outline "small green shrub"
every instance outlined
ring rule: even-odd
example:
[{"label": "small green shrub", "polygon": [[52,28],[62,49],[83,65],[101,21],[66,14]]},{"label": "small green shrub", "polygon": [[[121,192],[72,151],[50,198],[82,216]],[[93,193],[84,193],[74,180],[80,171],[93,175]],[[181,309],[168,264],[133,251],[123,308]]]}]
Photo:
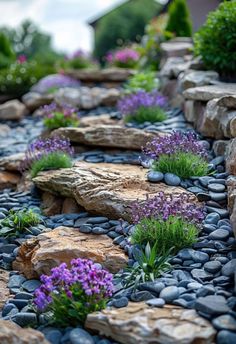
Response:
[{"label": "small green shrub", "polygon": [[159,157],[157,161],[154,162],[152,167],[155,171],[159,171],[165,173],[171,173],[175,174],[180,177],[186,179],[194,176],[197,177],[204,176],[209,174],[209,170],[207,161],[203,158],[201,156],[190,153],[180,152],[171,155],[163,154]]},{"label": "small green shrub", "polygon": [[236,1],[229,1],[221,3],[218,9],[208,15],[206,23],[202,27],[194,36],[194,48],[195,54],[201,56],[207,68],[215,70],[225,76],[231,76],[236,74]]},{"label": "small green shrub", "polygon": [[165,221],[161,219],[151,218],[144,218],[136,225],[134,233],[132,235],[132,241],[134,244],[145,245],[149,242],[150,243],[155,244],[156,253],[160,255],[164,255],[168,253],[171,248],[174,254],[181,249],[186,247],[190,247],[196,242],[198,234],[198,230],[196,225],[188,222],[182,218],[172,215]]},{"label": "small green shrub", "polygon": [[192,26],[189,12],[188,7],[186,3],[186,0],[174,0],[170,5],[168,11],[169,17],[166,28],[167,31],[174,33],[175,36],[180,37],[191,37],[192,35]]},{"label": "small green shrub", "polygon": [[62,112],[54,112],[53,115],[53,117],[45,117],[44,120],[44,125],[49,129],[55,129],[63,127],[77,127],[79,123],[77,115],[76,117],[65,117],[64,113]]},{"label": "small green shrub", "polygon": [[128,115],[124,117],[125,122],[135,122],[140,124],[146,122],[146,121],[151,123],[160,122],[166,119],[167,117],[165,112],[162,108],[158,107],[141,107],[136,111],[135,115]]},{"label": "small green shrub", "polygon": [[154,72],[141,72],[143,73],[138,73],[136,74],[128,80],[128,82],[125,88],[128,93],[131,93],[136,92],[140,90],[143,90],[147,92],[150,92],[159,88],[159,80],[156,76],[156,73]]},{"label": "small green shrub", "polygon": [[155,245],[151,248],[149,243],[147,243],[144,251],[142,251],[141,255],[135,257],[137,263],[133,267],[125,269],[127,274],[124,279],[124,283],[126,288],[133,286],[135,290],[139,283],[145,283],[143,282],[153,281],[157,278],[161,276],[162,273],[169,271],[171,267],[168,261],[170,257],[171,249],[163,255],[157,255],[157,248]]},{"label": "small green shrub", "polygon": [[37,176],[37,175],[40,171],[51,170],[55,170],[61,168],[68,168],[72,167],[72,163],[71,158],[68,154],[61,152],[57,151],[59,152],[53,152],[42,156],[40,159],[33,162],[30,170],[32,179],[33,178]]},{"label": "small green shrub", "polygon": [[18,211],[10,210],[9,214],[7,217],[0,221],[0,236],[8,237],[12,236],[16,236],[26,231],[30,231],[30,227],[38,224],[42,221],[40,215],[33,210],[31,209],[23,209]]}]

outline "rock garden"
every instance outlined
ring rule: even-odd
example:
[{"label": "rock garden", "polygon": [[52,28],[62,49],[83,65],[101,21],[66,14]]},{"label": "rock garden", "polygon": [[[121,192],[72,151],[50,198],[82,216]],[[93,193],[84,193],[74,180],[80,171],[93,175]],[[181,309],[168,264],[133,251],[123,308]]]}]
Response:
[{"label": "rock garden", "polygon": [[[231,28],[236,19],[236,2],[222,2],[216,11],[211,13],[201,30],[194,35],[194,40],[178,37],[158,44],[161,56],[158,71],[151,71],[141,64],[141,54],[137,47],[125,47],[107,55],[108,68],[99,69],[96,62],[79,52],[66,61],[64,73],[48,74],[32,85],[26,92],[0,104],[0,343],[65,344],[154,344],[236,344],[236,82],[235,30]],[[219,32],[225,24],[225,37]],[[17,61],[23,69],[25,61]],[[225,42],[225,51],[221,53],[221,47]]]}]

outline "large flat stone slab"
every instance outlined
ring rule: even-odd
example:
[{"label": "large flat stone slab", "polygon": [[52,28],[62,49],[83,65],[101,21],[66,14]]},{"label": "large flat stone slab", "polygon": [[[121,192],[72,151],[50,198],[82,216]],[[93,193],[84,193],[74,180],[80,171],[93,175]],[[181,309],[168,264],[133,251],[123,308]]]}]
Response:
[{"label": "large flat stone slab", "polygon": [[[187,191],[180,187],[174,187],[161,183],[152,183],[148,182],[146,176],[147,170],[139,166],[129,165],[103,163],[97,164],[82,162],[77,162],[73,168],[53,171],[42,172],[33,180],[37,187],[46,191],[75,199],[79,205],[83,206],[89,212],[114,218],[130,220],[130,205],[136,200],[144,201],[147,194],[154,195],[161,191],[167,194],[180,194]],[[197,198],[191,193],[189,193],[194,200]]]},{"label": "large flat stone slab", "polygon": [[93,69],[73,70],[67,71],[66,74],[83,82],[102,82],[111,81],[120,82],[125,81],[127,80],[129,76],[134,75],[135,71],[127,69],[121,68],[107,68],[101,70],[97,69]]},{"label": "large flat stone slab", "polygon": [[107,336],[120,343],[127,344],[135,344],[139,343],[146,344],[213,344],[216,332],[210,323],[198,315],[195,310],[189,310],[174,306],[167,306],[164,308],[152,308],[148,306],[143,302],[139,303],[129,303],[128,307],[117,309],[107,309],[101,312],[93,313],[88,315],[85,326],[88,329],[99,331],[99,333]]},{"label": "large flat stone slab", "polygon": [[77,143],[85,145],[104,147],[112,147],[129,149],[140,150],[147,142],[151,140],[159,134],[153,133],[134,128],[130,128],[122,127],[119,125],[98,125],[96,126],[87,127],[81,128],[60,128],[54,131],[53,130],[53,135],[62,135],[70,139],[71,142]]},{"label": "large flat stone slab", "polygon": [[28,328],[22,328],[16,324],[11,321],[8,321],[0,320],[0,343],[3,344],[51,344],[45,339],[44,334],[36,330]]},{"label": "large flat stone slab", "polygon": [[224,96],[232,95],[236,95],[236,84],[234,83],[219,83],[215,85],[210,85],[191,88],[190,88],[183,92],[185,99],[196,100],[202,101],[206,102],[215,98],[220,98]]},{"label": "large flat stone slab", "polygon": [[120,247],[116,245],[114,245],[112,239],[105,235],[97,235],[80,233],[78,229],[65,227],[59,227],[55,229],[37,236],[37,238],[28,240],[21,245],[16,259],[13,263],[13,268],[21,272],[28,278],[33,278],[38,277],[42,274],[49,274],[51,269],[63,262],[69,264],[72,259],[77,258],[84,258],[93,260],[94,262],[102,264],[104,268],[113,273],[117,272],[122,268],[126,266],[128,258]]}]

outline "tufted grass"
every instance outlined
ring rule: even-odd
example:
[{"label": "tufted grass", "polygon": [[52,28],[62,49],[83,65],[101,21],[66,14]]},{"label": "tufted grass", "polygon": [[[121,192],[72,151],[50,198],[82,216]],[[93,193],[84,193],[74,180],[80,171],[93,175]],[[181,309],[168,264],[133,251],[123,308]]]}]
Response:
[{"label": "tufted grass", "polygon": [[159,107],[140,107],[135,113],[134,115],[129,115],[125,116],[125,122],[135,122],[141,124],[145,122],[149,122],[153,123],[157,122],[161,122],[167,118],[165,111]]},{"label": "tufted grass", "polygon": [[159,157],[158,160],[153,163],[153,170],[162,172],[163,173],[173,173],[181,178],[186,179],[192,177],[196,177],[205,176],[209,174],[208,164],[206,160],[200,156],[192,153],[179,152],[175,154],[170,155],[164,154]]},{"label": "tufted grass", "polygon": [[42,156],[40,159],[32,163],[31,170],[30,170],[32,179],[33,178],[37,176],[37,175],[40,171],[51,170],[55,170],[61,168],[68,168],[72,167],[72,161],[71,157],[67,154],[62,152],[54,152]]}]

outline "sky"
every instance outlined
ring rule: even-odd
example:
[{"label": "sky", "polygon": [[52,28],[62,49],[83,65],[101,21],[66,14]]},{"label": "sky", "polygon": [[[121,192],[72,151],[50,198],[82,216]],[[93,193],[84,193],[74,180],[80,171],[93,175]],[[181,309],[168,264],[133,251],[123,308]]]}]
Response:
[{"label": "sky", "polygon": [[7,25],[7,26],[16,27],[25,19],[30,19],[37,23],[42,30],[52,35],[53,41],[53,46],[58,50],[68,52],[72,52],[79,48],[81,48],[86,51],[91,51],[93,44],[93,30],[86,22],[90,19],[98,15],[123,2],[125,0],[0,0],[0,26]]}]

